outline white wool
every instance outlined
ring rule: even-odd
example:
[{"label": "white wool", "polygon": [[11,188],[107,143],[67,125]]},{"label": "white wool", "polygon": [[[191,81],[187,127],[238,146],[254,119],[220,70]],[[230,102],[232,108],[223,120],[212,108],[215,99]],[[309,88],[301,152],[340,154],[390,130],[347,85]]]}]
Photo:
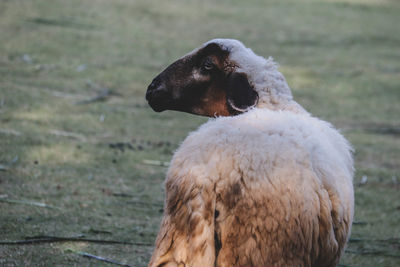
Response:
[{"label": "white wool", "polygon": [[[198,169],[199,173],[193,176],[203,180],[205,176],[214,184],[219,179],[226,179],[233,169],[240,170],[244,179],[257,183],[269,178],[273,174],[274,179],[284,179],[289,181],[298,177],[284,175],[289,167],[295,165],[314,172],[326,190],[335,194],[349,207],[353,210],[353,193],[352,189],[353,163],[350,144],[328,123],[306,114],[299,114],[289,111],[273,111],[266,109],[255,108],[250,111],[234,117],[221,117],[212,119],[188,136],[174,156],[171,169],[179,165],[182,173],[194,172]],[[196,181],[201,185],[205,181]],[[273,185],[275,181],[268,181]]]}]

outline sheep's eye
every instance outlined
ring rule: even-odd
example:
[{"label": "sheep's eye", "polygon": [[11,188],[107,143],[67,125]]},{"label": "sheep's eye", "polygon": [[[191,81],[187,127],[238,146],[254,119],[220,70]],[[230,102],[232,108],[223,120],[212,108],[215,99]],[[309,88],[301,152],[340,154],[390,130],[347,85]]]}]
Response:
[{"label": "sheep's eye", "polygon": [[212,61],[213,60],[208,59],[207,61],[206,59],[202,65],[202,69],[206,71],[209,71],[213,69],[215,65],[214,64]]}]

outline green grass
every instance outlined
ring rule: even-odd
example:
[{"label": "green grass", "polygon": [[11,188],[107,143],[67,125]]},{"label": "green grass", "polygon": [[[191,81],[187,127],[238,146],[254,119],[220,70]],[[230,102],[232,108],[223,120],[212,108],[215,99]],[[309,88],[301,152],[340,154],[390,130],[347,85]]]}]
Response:
[{"label": "green grass", "polygon": [[[400,5],[398,1],[359,0],[249,1],[230,0],[212,1],[177,0],[171,1],[139,0],[135,1],[75,0],[22,0],[18,1],[0,1],[0,168],[0,196],[5,199],[40,202],[60,208],[54,209],[0,201],[0,240],[18,240],[37,235],[73,236],[84,234],[88,238],[150,243],[154,242],[161,216],[165,167],[143,164],[144,159],[169,161],[173,152],[188,133],[207,120],[178,112],[155,113],[145,104],[144,95],[147,84],[168,64],[207,40],[218,37],[238,38],[260,55],[274,57],[280,64],[298,102],[315,115],[331,122],[342,131],[355,147],[355,174],[356,212],[351,241],[341,263],[346,266],[400,266],[400,183],[400,32],[399,23]],[[82,242],[68,242],[20,246],[0,245],[0,266],[101,266],[107,264],[80,256],[73,252],[82,251],[138,266],[145,266],[151,254],[152,246],[118,245],[105,245]],[[75,104],[93,97],[98,89],[93,83],[119,93],[102,102]],[[124,150],[109,146],[121,142]],[[363,175],[368,178],[366,184],[359,185]]]}]

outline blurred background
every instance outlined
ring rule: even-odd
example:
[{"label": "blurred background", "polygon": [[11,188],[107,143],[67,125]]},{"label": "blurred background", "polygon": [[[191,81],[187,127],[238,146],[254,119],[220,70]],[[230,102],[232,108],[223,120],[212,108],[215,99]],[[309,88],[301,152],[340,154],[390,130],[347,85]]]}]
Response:
[{"label": "blurred background", "polygon": [[[259,55],[274,57],[292,89],[295,99],[314,115],[331,122],[350,140],[355,149],[355,172],[356,211],[351,240],[339,266],[400,266],[400,2],[393,0],[295,0],[291,1],[231,0],[210,1],[178,0],[168,1],[134,0],[0,0],[0,266],[107,266],[106,262],[83,256],[88,253],[133,266],[147,266],[162,214],[164,194],[163,183],[167,165],[173,153],[189,132],[194,130],[207,119],[171,111],[159,114],[152,111],[144,100],[145,91],[152,78],[173,61],[208,40],[219,37],[239,39]],[[114,240],[114,244],[101,241],[96,243],[91,240]]]}]

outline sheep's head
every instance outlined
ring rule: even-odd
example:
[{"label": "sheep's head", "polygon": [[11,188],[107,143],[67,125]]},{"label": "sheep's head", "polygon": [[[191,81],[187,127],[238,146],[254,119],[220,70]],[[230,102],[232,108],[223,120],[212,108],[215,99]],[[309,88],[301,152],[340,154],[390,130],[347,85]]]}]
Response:
[{"label": "sheep's head", "polygon": [[[152,108],[158,112],[166,110],[176,110],[206,116],[228,116],[242,113],[259,104],[260,96],[267,94],[269,96],[273,88],[257,88],[256,79],[260,80],[260,75],[269,75],[266,70],[270,71],[274,75],[278,73],[286,86],[288,88],[281,74],[277,71],[274,63],[256,55],[239,41],[226,39],[216,39],[209,42],[173,63],[157,76],[148,87],[146,98]],[[265,83],[269,81],[267,77],[261,80]]]}]

